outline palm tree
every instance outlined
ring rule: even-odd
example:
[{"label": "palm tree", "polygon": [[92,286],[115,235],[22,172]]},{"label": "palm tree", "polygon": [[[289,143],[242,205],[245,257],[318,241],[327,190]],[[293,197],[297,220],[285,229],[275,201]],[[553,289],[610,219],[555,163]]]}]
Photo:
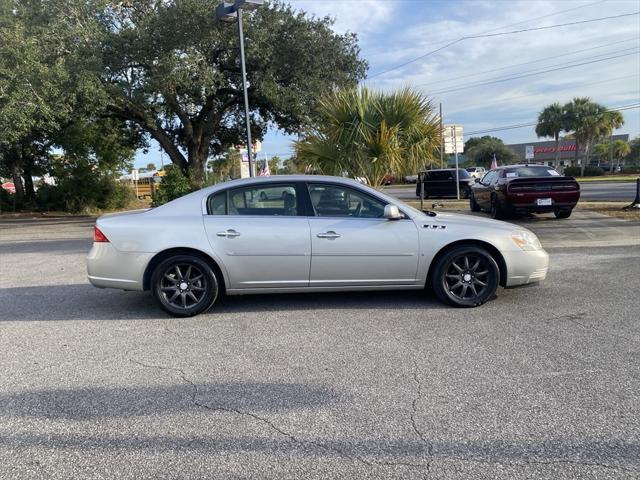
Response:
[{"label": "palm tree", "polygon": [[613,151],[613,159],[617,160],[617,165],[619,165],[621,160],[625,157],[631,153],[631,147],[629,143],[622,140],[616,140],[613,144],[612,153]]},{"label": "palm tree", "polygon": [[564,108],[561,104],[556,102],[544,108],[543,111],[539,114],[535,130],[537,137],[547,137],[555,139],[555,166],[559,167],[559,155],[560,157],[559,146],[560,134],[565,128],[565,113]]},{"label": "palm tree", "polygon": [[308,131],[303,138],[295,143],[296,155],[312,166],[315,171],[328,174],[364,177],[374,186],[380,186],[386,174],[402,175],[413,174],[435,160],[440,143],[440,131],[439,120],[429,99],[419,93],[407,88],[388,94],[363,88],[359,89],[336,91],[321,99],[318,110],[318,126]]},{"label": "palm tree", "polygon": [[[607,111],[604,115],[603,120],[602,131],[600,132],[603,137],[609,137],[609,143],[613,143],[612,142],[611,136],[614,130],[619,128],[624,125],[624,117],[622,113],[618,111]],[[611,157],[610,160],[610,172],[613,172],[613,162]],[[610,151],[613,151],[614,146]]]},{"label": "palm tree", "polygon": [[581,164],[581,176],[584,176],[584,170],[589,161],[592,145],[595,140],[600,137],[605,130],[608,121],[606,107],[592,101],[587,97],[577,97],[564,106],[565,114],[565,125],[568,130],[572,130],[576,145],[575,158],[577,163],[579,148],[581,144],[584,145],[584,149],[585,155],[584,160]]}]

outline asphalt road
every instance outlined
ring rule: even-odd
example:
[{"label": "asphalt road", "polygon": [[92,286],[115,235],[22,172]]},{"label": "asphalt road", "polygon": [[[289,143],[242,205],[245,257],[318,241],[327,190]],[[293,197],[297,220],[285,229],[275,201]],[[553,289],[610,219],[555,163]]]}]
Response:
[{"label": "asphalt road", "polygon": [[[584,182],[580,184],[581,190],[581,199],[593,201],[629,201],[630,204],[635,197],[636,187],[636,182]],[[416,199],[415,192],[415,185],[397,186],[385,187],[384,191],[389,194],[405,200],[410,199]]]},{"label": "asphalt road", "polygon": [[205,479],[446,479],[628,479],[640,477],[640,226],[578,210],[567,222],[544,217],[522,221],[538,233],[552,257],[549,278],[537,287],[498,291],[498,297],[479,309],[448,309],[424,293],[324,294],[230,297],[211,313],[190,319],[169,319],[156,308],[148,294],[96,289],[87,284],[84,264],[92,220],[0,221],[0,478],[5,479]]}]

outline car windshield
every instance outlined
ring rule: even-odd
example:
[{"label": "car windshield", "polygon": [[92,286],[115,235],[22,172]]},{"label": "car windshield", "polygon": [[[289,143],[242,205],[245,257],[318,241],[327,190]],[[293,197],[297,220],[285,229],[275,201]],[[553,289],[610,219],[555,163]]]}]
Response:
[{"label": "car windshield", "polygon": [[472,168],[467,168],[466,171],[470,173],[472,173],[476,171],[476,168],[474,167],[470,167]]},{"label": "car windshield", "polygon": [[559,174],[553,167],[539,166],[525,166],[521,167],[507,168],[504,175],[508,178],[519,177],[531,177],[554,176],[558,176]]}]

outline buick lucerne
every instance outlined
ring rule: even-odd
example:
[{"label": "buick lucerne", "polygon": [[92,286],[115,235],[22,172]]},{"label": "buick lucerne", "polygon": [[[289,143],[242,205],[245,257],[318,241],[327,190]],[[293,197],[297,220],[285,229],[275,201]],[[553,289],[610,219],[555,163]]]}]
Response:
[{"label": "buick lucerne", "polygon": [[419,211],[379,191],[349,179],[324,176],[297,175],[264,177],[232,181],[205,188],[153,209],[102,216],[96,221],[93,246],[87,259],[89,281],[97,287],[144,291],[149,290],[162,309],[174,316],[191,316],[209,310],[223,294],[231,295],[263,293],[411,289],[431,289],[441,301],[460,307],[479,306],[494,297],[498,286],[511,287],[542,281],[547,274],[548,258],[537,237],[527,229],[500,221],[461,215]]}]

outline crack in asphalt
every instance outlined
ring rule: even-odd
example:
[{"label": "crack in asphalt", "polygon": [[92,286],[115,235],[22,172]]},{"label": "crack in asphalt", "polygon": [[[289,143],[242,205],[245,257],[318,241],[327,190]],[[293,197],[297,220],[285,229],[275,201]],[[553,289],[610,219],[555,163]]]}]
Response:
[{"label": "crack in asphalt", "polygon": [[187,374],[181,368],[147,364],[133,359],[129,358],[130,362],[138,365],[144,368],[150,368],[165,371],[173,371],[178,373],[183,381],[190,386],[192,390],[191,397],[191,402],[196,406],[212,411],[231,413],[243,416],[247,416],[266,425],[274,431],[287,438],[291,441],[306,448],[309,444],[329,452],[335,453],[352,461],[356,461],[364,464],[370,467],[375,466],[391,466],[389,467],[401,466],[411,468],[429,468],[428,465],[408,462],[396,462],[376,460],[368,460],[358,455],[351,455],[338,448],[331,446],[312,440],[303,440],[284,430],[268,419],[254,413],[241,410],[235,408],[219,406],[212,406],[198,401],[197,397],[199,392],[196,384],[188,378]]},{"label": "crack in asphalt", "polygon": [[639,343],[637,339],[630,338],[624,335],[617,334],[612,332],[603,330],[594,326],[583,323],[579,321],[584,318],[587,314],[587,312],[572,313],[560,315],[550,312],[550,313],[555,319],[562,320],[566,320],[585,329],[593,330],[593,331],[628,341],[632,343]]},{"label": "crack in asphalt", "polygon": [[429,475],[433,458],[433,445],[425,436],[423,432],[418,428],[416,420],[417,408],[417,404],[422,398],[422,384],[419,378],[419,369],[416,359],[413,360],[414,365],[413,376],[413,380],[416,385],[416,394],[412,402],[412,409],[410,417],[413,430],[423,443],[426,445],[428,458],[427,462],[425,466],[427,471],[427,476]]},{"label": "crack in asphalt", "polygon": [[198,401],[197,397],[199,392],[196,384],[192,382],[182,368],[148,364],[129,358],[130,362],[145,368],[177,372],[182,380],[191,387],[191,401],[195,406],[212,411],[230,413],[249,417],[267,426],[272,430],[285,437],[291,441],[306,448],[312,445],[328,452],[334,453],[355,462],[359,462],[369,467],[380,466],[416,468],[426,469],[424,476],[425,480],[430,475],[432,463],[437,458],[445,460],[456,460],[466,462],[489,464],[495,464],[513,467],[525,467],[529,465],[542,465],[565,464],[588,467],[598,467],[634,473],[638,471],[621,466],[595,462],[588,462],[566,459],[558,459],[546,461],[538,460],[527,460],[520,462],[514,462],[492,459],[474,458],[443,454],[434,455],[432,443],[427,440],[424,434],[417,426],[415,419],[418,401],[422,398],[422,384],[419,379],[418,363],[414,360],[413,380],[417,386],[417,391],[412,403],[411,421],[414,432],[427,447],[427,453],[429,457],[427,463],[397,462],[377,460],[368,460],[358,455],[352,455],[338,448],[312,440],[303,440],[283,429],[270,420],[257,414],[230,407],[214,406]]},{"label": "crack in asphalt", "polygon": [[512,462],[495,459],[488,459],[465,457],[454,455],[441,454],[435,455],[433,451],[433,444],[426,438],[424,434],[418,427],[415,418],[417,411],[417,404],[422,398],[422,384],[419,377],[419,368],[416,360],[414,359],[413,381],[416,385],[416,395],[412,402],[411,422],[414,432],[427,447],[427,451],[429,459],[426,465],[428,476],[432,463],[436,458],[446,460],[454,460],[487,464],[497,464],[505,466],[522,467],[529,465],[571,464],[581,466],[589,466],[633,472],[637,471],[622,466],[593,462],[585,462],[567,459],[558,459],[546,461],[538,460],[527,460],[520,462]]}]

